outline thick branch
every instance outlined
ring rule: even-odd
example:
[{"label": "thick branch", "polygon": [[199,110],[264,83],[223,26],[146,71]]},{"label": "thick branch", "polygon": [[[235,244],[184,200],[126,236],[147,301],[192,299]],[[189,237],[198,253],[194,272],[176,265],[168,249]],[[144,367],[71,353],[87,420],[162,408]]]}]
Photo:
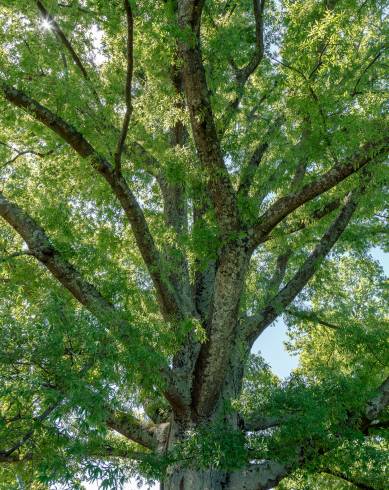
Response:
[{"label": "thick branch", "polygon": [[377,391],[377,395],[372,398],[366,405],[364,415],[361,421],[361,426],[363,430],[370,427],[388,405],[389,403],[389,376],[380,386]]},{"label": "thick branch", "polygon": [[193,394],[193,401],[194,409],[199,417],[207,417],[211,413],[219,399],[222,386],[226,377],[229,359],[234,345],[231,341],[235,335],[240,300],[249,259],[244,243],[239,243],[225,248],[217,266],[213,291],[212,303],[209,312],[209,317],[206,325],[207,329],[207,340],[203,343],[196,363]]},{"label": "thick branch", "polygon": [[22,92],[10,86],[4,82],[1,82],[1,89],[6,99],[14,105],[23,109],[58,135],[65,141],[83,158],[89,158],[93,167],[108,183],[121,204],[131,224],[136,241],[154,284],[163,315],[167,318],[180,315],[180,308],[175,294],[167,284],[162,272],[161,259],[140,206],[130,188],[122,175],[117,175],[109,162],[93,148],[91,144],[72,126],[48,109]]},{"label": "thick branch", "polygon": [[204,1],[198,0],[181,0],[178,6],[178,21],[184,36],[189,39],[179,41],[180,55],[183,61],[183,74],[186,98],[190,116],[192,130],[196,146],[201,163],[206,170],[208,177],[208,189],[213,202],[221,234],[225,236],[238,229],[239,224],[235,193],[233,189],[227,169],[224,163],[216,128],[211,103],[210,96],[201,55],[200,42],[200,20]]},{"label": "thick branch", "polygon": [[108,444],[102,444],[98,447],[88,447],[83,450],[83,455],[79,458],[96,458],[100,460],[110,460],[118,458],[121,459],[137,461],[142,461],[148,457],[148,453],[139,451],[128,450],[127,448],[121,447],[116,447],[111,444],[107,443]]},{"label": "thick branch", "polygon": [[151,449],[156,449],[157,445],[157,441],[154,436],[154,432],[147,427],[146,425],[129,413],[114,411],[116,412],[111,412],[107,420],[108,427],[118,432],[127,438],[132,440],[145,447]]},{"label": "thick branch", "polygon": [[359,489],[366,490],[375,490],[375,488],[373,487],[358,481],[354,478],[348,475],[343,472],[331,469],[332,468],[328,468],[320,470],[323,473],[328,474],[352,484],[355,487]]},{"label": "thick branch", "polygon": [[[139,343],[139,339],[129,322],[122,318],[121,314],[98,291],[93,285],[86,281],[76,269],[69,262],[64,259],[60,253],[52,244],[42,228],[26,213],[18,206],[5,198],[2,192],[0,192],[0,215],[26,242],[32,255],[38,259],[69,292],[94,315],[112,327],[112,332],[127,344]],[[175,407],[180,407],[182,402],[175,386],[170,369],[161,370],[161,374],[167,382],[167,387],[163,394]]]},{"label": "thick branch", "polygon": [[313,251],[308,257],[292,279],[274,296],[266,307],[256,315],[248,319],[245,326],[247,337],[252,343],[265,328],[276,319],[279,314],[287,307],[305,286],[314,274],[321,261],[326,257],[345,229],[350,221],[357,206],[359,193],[355,190],[350,196],[336,219],[327,230]]},{"label": "thick branch", "polygon": [[[200,267],[200,261],[196,259],[195,266],[194,291],[196,308],[199,313],[204,323],[208,317],[210,305],[211,305],[215,280],[216,268],[216,260],[212,257],[207,260],[207,263]],[[204,218],[207,211],[209,211],[209,205],[208,201],[202,202],[200,198],[199,200],[194,199],[193,204],[193,220],[194,226],[203,225],[201,226],[206,226]],[[201,194],[206,194],[203,188]]]},{"label": "thick branch", "polygon": [[76,299],[94,314],[99,317],[103,314],[111,317],[114,310],[112,305],[104,298],[100,294],[93,285],[84,280],[79,272],[68,262],[63,258],[59,251],[54,248],[44,230],[26,213],[18,206],[5,198],[4,194],[0,191],[0,215],[24,240],[28,245],[30,254],[37,258]]},{"label": "thick branch", "polygon": [[366,143],[354,156],[348,163],[339,162],[323,175],[312,182],[304,186],[300,191],[292,193],[280,198],[263,213],[258,222],[249,232],[250,236],[251,247],[254,248],[265,240],[270,231],[287,216],[300,206],[335,186],[352,174],[359,170],[372,161],[382,159],[387,155],[389,147],[389,138],[373,143]]}]

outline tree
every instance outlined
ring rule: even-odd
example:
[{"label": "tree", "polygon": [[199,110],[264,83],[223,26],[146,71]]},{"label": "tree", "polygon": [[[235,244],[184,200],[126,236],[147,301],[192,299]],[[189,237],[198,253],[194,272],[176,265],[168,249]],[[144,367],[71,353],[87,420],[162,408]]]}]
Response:
[{"label": "tree", "polygon": [[[105,488],[118,488],[130,474],[160,482],[163,490],[305,488],[384,488],[389,393],[387,329],[382,271],[369,254],[372,246],[386,247],[385,222],[386,159],[389,145],[385,115],[385,4],[375,0],[277,1],[126,0],[103,1],[3,0],[0,7],[1,38],[0,91],[0,214],[1,362],[0,435],[1,488],[45,488],[56,482],[80,489],[82,480],[101,478]],[[300,368],[281,382],[258,355],[249,354],[254,343],[281,314],[290,326],[290,349],[300,353]]]}]

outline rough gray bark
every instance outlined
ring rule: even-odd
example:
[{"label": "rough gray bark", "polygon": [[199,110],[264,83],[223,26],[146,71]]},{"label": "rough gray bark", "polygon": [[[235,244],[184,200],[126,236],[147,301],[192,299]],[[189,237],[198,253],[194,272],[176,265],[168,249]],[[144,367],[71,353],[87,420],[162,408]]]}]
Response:
[{"label": "rough gray bark", "polygon": [[242,471],[229,473],[215,470],[213,471],[177,471],[171,475],[163,484],[163,490],[192,490],[196,489],[209,490],[267,490],[273,488],[281,479],[287,471],[283,466],[275,462],[267,461],[256,465],[251,465]]}]

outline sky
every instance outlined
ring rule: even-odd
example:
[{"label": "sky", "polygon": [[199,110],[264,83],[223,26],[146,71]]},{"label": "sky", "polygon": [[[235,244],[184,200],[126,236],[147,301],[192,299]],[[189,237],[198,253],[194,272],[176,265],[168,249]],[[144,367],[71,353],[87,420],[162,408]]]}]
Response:
[{"label": "sky", "polygon": [[[261,354],[265,360],[271,367],[273,372],[281,378],[287,378],[292,370],[298,366],[298,356],[292,356],[286,351],[284,343],[287,341],[287,328],[285,324],[282,320],[277,320],[272,326],[268,327],[265,331],[255,343],[253,347],[253,352]],[[374,259],[381,263],[386,276],[389,276],[389,253],[384,252],[378,248],[374,248],[371,253]],[[133,480],[125,486],[124,490],[146,490],[146,487],[139,488]],[[97,482],[92,484],[84,484],[87,490],[98,490],[99,486]],[[153,489],[158,490],[157,484]]]}]

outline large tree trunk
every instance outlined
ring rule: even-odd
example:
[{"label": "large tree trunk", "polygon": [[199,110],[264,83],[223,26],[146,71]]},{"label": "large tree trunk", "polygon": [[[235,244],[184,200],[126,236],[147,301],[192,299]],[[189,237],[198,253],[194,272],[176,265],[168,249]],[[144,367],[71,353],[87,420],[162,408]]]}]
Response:
[{"label": "large tree trunk", "polygon": [[[169,436],[166,442],[166,450],[171,450],[176,445],[185,440],[187,433],[207,424],[211,424],[217,421],[222,423],[226,430],[237,430],[239,425],[239,417],[237,413],[228,408],[229,402],[239,396],[242,384],[244,359],[248,355],[249,349],[244,350],[241,343],[236,340],[228,364],[225,368],[226,375],[221,393],[212,415],[206,420],[201,419],[193,410],[190,420],[179,421],[175,420],[171,423]],[[160,484],[162,490],[217,490],[237,489],[245,488],[238,484],[237,474],[210,468],[204,471],[176,465],[169,468],[164,481]],[[195,399],[192,404],[196,406]],[[236,334],[236,327],[233,332]]]},{"label": "large tree trunk", "polygon": [[163,483],[161,483],[161,490],[225,490],[228,484],[229,476],[227,473],[215,470],[197,471],[186,469],[175,469],[172,473],[168,475]]}]

